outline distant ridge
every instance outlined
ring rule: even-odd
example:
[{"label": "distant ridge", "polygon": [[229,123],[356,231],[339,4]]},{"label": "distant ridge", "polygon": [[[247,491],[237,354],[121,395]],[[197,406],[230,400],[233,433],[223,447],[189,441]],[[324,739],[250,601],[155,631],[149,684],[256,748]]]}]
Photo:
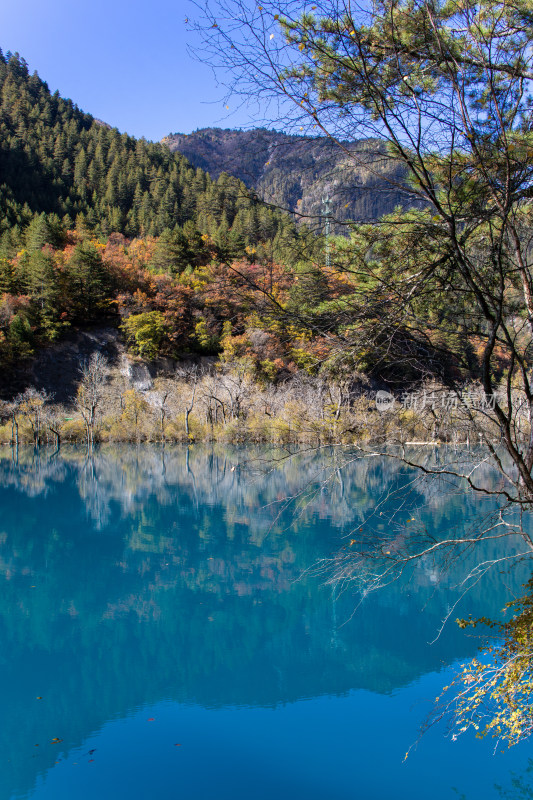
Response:
[{"label": "distant ridge", "polygon": [[205,128],[189,134],[174,133],[162,139],[162,143],[184,155],[193,165],[207,171],[215,180],[223,171],[237,177],[267,202],[298,213],[318,223],[321,215],[322,197],[327,194],[331,195],[333,216],[338,220],[373,221],[390,212],[398,205],[408,206],[409,196],[402,188],[405,172],[386,153],[384,144],[376,139],[364,139],[353,142],[343,142],[342,147],[325,137],[307,137],[290,135],[261,128],[247,131],[213,128]]}]

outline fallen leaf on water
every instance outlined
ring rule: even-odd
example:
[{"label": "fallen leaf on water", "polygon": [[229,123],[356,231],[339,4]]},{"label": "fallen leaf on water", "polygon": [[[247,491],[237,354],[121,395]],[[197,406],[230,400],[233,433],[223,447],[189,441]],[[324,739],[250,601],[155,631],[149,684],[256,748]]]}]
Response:
[{"label": "fallen leaf on water", "polygon": [[148,721],[155,721],[155,718],[151,717],[153,718],[148,718],[147,722]]},{"label": "fallen leaf on water", "polygon": [[39,700],[43,699],[42,696],[38,696],[38,697],[35,698]]},{"label": "fallen leaf on water", "polygon": [[182,746],[181,743],[178,743],[174,744],[174,746],[178,747]]},{"label": "fallen leaf on water", "polygon": [[94,759],[89,759],[88,763],[94,762]]},{"label": "fallen leaf on water", "polygon": [[52,739],[52,743],[59,743],[63,741],[61,738],[55,737]]}]

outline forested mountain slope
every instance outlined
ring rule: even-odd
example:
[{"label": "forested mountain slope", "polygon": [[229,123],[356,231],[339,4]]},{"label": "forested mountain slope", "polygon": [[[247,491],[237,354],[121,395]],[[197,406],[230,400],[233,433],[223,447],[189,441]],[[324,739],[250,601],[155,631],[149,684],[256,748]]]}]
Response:
[{"label": "forested mountain slope", "polygon": [[162,139],[172,152],[179,152],[186,156],[192,164],[206,170],[215,179],[224,171],[236,176],[268,203],[298,212],[312,224],[319,224],[322,207],[322,196],[331,195],[333,216],[340,220],[372,221],[391,211],[398,205],[407,204],[407,197],[402,190],[403,172],[386,154],[384,145],[377,140],[369,139],[343,143],[343,149],[325,137],[308,138],[261,129],[245,131],[211,128],[206,128],[187,135],[176,133]]},{"label": "forested mountain slope", "polygon": [[[230,297],[223,297],[224,271],[238,261],[241,274],[252,265],[267,267],[272,289],[274,275],[297,262],[310,235],[296,227],[289,216],[260,202],[237,178],[222,173],[215,179],[163,145],[135,139],[105,125],[49,89],[36,73],[31,74],[21,56],[0,53],[0,367],[14,366],[40,347],[58,339],[67,329],[126,321],[141,325],[152,344],[148,352],[218,351],[223,322],[228,318]],[[242,329],[242,311],[235,311],[233,323]]]},{"label": "forested mountain slope", "polygon": [[[41,348],[91,327],[117,327],[132,352],[144,359],[216,356],[225,364],[265,382],[281,382],[298,373],[351,376],[357,371],[407,379],[405,358],[390,361],[387,341],[377,337],[385,296],[364,304],[364,316],[357,316],[357,297],[368,288],[359,286],[350,238],[330,236],[331,264],[327,264],[323,240],[279,210],[264,203],[237,178],[215,170],[213,176],[191,166],[185,157],[164,145],[133,139],[81,112],[73,102],[51,94],[48,87],[18,55],[0,56],[0,398],[13,396],[13,374],[31,374],[24,364]],[[303,143],[270,132],[259,132],[276,170],[269,172],[271,183],[276,175],[288,206],[303,186],[304,177],[315,180],[308,202],[320,202],[319,171],[332,154],[326,141],[314,140],[303,152],[308,160],[297,191],[286,176],[301,161]],[[260,167],[262,158],[251,142],[230,132],[227,141],[240,144],[241,174]],[[393,206],[403,197],[400,188],[395,196],[377,193],[371,186],[360,199],[370,215],[384,212],[383,197]],[[417,337],[404,330],[399,332],[405,351],[417,352]],[[377,142],[357,143],[361,157],[374,158]],[[379,165],[385,171],[391,164],[384,158],[383,163],[372,160],[374,179]],[[363,331],[364,345],[354,347],[350,342]],[[371,224],[365,236],[380,235]],[[280,147],[271,147],[273,137],[278,136]]]},{"label": "forested mountain slope", "polygon": [[189,239],[192,223],[197,230],[229,244],[236,250],[267,240],[273,240],[288,223],[287,218],[250,198],[243,184],[229,175],[219,174],[214,181],[202,170],[193,168],[185,158],[162,145],[132,138],[80,111],[74,103],[50,92],[48,86],[36,73],[30,74],[26,62],[16,55],[3,56],[0,52],[0,232],[27,225],[36,213],[56,214],[68,229],[81,220],[92,229],[96,228],[102,233],[119,232],[129,237],[161,234],[165,230],[175,230],[188,224]]}]

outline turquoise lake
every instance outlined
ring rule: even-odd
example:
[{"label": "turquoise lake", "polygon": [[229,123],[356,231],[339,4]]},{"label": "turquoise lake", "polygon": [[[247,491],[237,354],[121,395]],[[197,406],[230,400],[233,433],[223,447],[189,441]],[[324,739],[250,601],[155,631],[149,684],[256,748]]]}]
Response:
[{"label": "turquoise lake", "polygon": [[[477,563],[520,552],[520,542],[486,543],[444,569],[433,561],[418,562],[407,576],[362,600],[355,580],[338,590],[327,583],[328,564],[378,505],[387,512],[372,523],[383,527],[396,503],[398,521],[405,523],[412,514],[439,539],[457,525],[467,525],[484,508],[479,498],[426,485],[413,485],[407,500],[395,491],[413,477],[391,461],[371,457],[341,465],[326,453],[283,458],[284,454],[215,446],[161,448],[156,446],[106,448],[87,458],[83,450],[20,452],[17,461],[7,447],[0,451],[0,681],[2,723],[0,730],[0,798],[36,800],[244,799],[421,800],[516,800],[533,796],[533,761],[530,743],[494,754],[494,742],[466,735],[453,742],[444,723],[432,727],[403,761],[436,697],[459,663],[474,655],[481,641],[453,623],[457,616],[497,615],[531,575],[532,562],[520,561],[510,573],[490,569],[462,598],[464,576]],[[451,618],[438,636],[445,615]]]}]

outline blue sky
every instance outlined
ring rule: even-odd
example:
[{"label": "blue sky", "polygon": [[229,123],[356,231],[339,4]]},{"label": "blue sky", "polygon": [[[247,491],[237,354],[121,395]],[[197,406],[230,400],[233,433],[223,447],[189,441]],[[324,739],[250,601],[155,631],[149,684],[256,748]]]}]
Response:
[{"label": "blue sky", "polygon": [[27,61],[31,71],[36,70],[53,91],[58,90],[62,96],[71,98],[81,109],[132,135],[157,140],[171,132],[187,132],[207,126],[236,127],[250,125],[251,121],[246,109],[225,109],[223,88],[218,87],[211,69],[191,58],[187,51],[187,44],[194,46],[197,42],[184,22],[193,9],[187,0],[43,0],[0,0],[0,47],[5,51],[19,52]]}]

